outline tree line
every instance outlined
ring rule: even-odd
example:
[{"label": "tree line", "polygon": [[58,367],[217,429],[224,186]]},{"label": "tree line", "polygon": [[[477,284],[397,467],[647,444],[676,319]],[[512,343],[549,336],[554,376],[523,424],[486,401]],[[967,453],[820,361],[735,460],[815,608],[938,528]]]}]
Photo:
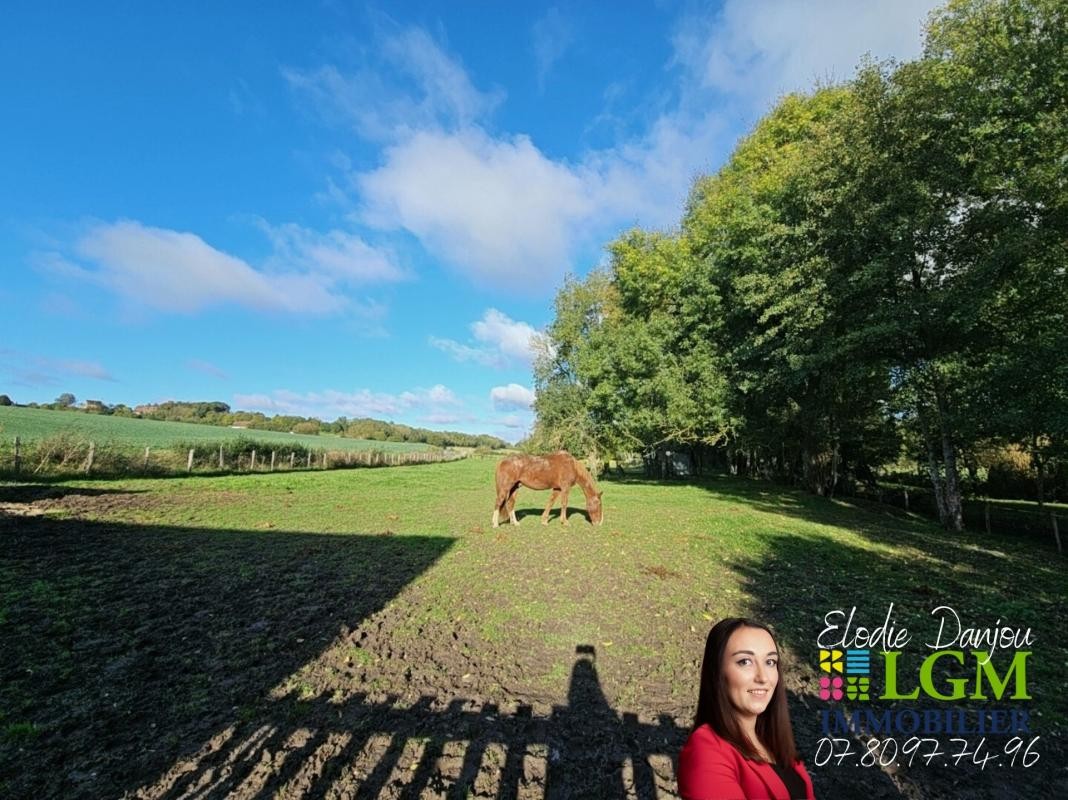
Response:
[{"label": "tree line", "polygon": [[[389,442],[421,443],[439,447],[465,447],[498,449],[510,446],[503,440],[489,435],[424,429],[397,423],[366,418],[350,419],[343,416],[331,422],[325,422],[315,418],[292,415],[266,415],[260,412],[233,411],[227,403],[219,401],[194,402],[184,401],[170,401],[131,408],[124,404],[108,405],[98,400],[87,400],[79,407],[73,394],[63,393],[51,404],[30,403],[27,407],[77,411],[89,413],[211,425],[316,435],[322,432],[352,438]],[[0,395],[0,405],[12,405],[7,395]]]},{"label": "tree line", "polygon": [[665,232],[633,229],[609,245],[609,266],[564,282],[535,369],[537,423],[530,443],[536,447],[563,447],[597,455],[639,453],[649,462],[666,448],[687,448],[695,459],[790,481],[824,495],[874,479],[891,464],[921,464],[945,526],[961,530],[964,485],[991,451],[1027,456],[1039,499],[1068,490],[1068,11],[1060,0],[955,0],[929,17],[922,57],[907,63],[865,61],[851,82],[784,97],[737,147],[718,173],[696,179],[677,229]]}]

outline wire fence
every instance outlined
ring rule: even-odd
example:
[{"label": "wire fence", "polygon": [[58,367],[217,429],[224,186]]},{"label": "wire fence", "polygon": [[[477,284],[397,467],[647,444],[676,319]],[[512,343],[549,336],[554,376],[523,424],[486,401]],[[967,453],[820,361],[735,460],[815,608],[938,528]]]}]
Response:
[{"label": "wire fence", "polygon": [[448,462],[466,458],[468,452],[448,449],[416,451],[313,449],[302,445],[286,447],[273,443],[240,439],[218,444],[182,443],[164,446],[133,446],[87,440],[63,434],[24,443],[19,437],[0,441],[0,476],[22,479],[90,476],[97,477],[174,476],[193,474],[218,474],[356,468],[374,468]]}]

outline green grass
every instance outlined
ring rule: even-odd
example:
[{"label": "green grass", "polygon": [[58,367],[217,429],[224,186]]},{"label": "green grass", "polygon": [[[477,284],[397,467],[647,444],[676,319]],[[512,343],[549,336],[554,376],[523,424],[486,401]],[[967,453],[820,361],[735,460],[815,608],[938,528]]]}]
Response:
[{"label": "green grass", "polygon": [[9,449],[16,435],[24,442],[38,441],[62,433],[72,434],[81,439],[124,446],[164,448],[181,443],[212,444],[243,438],[267,443],[298,444],[314,449],[365,451],[370,449],[392,452],[416,451],[429,449],[423,444],[399,443],[354,439],[331,435],[303,435],[261,430],[248,430],[180,422],[172,422],[10,406],[0,406],[0,437],[5,449]]},{"label": "green grass", "polygon": [[[884,513],[878,507],[828,500],[760,483],[722,478],[691,484],[661,484],[636,480],[604,481],[606,522],[597,528],[575,513],[570,526],[538,524],[545,493],[519,492],[520,527],[491,528],[493,460],[477,459],[393,470],[111,481],[107,490],[136,492],[145,502],[111,509],[100,519],[218,531],[273,531],[455,538],[448,552],[393,601],[405,609],[394,636],[413,643],[436,625],[468,629],[472,647],[487,646],[519,664],[529,689],[549,696],[566,694],[566,677],[556,665],[571,662],[576,644],[594,644],[607,694],[618,698],[647,696],[652,689],[684,708],[692,699],[704,637],[712,621],[728,615],[751,615],[771,621],[804,674],[814,674],[815,640],[827,610],[855,606],[869,628],[881,622],[889,603],[921,640],[936,605],[953,605],[968,624],[1031,627],[1039,639],[1029,671],[1043,713],[1064,722],[1057,693],[1065,689],[1063,665],[1068,662],[1068,622],[1058,610],[1068,590],[1065,567],[1048,543],[1028,538],[979,534],[950,535],[924,519]],[[27,591],[50,598],[56,587],[34,584]],[[584,508],[581,492],[572,492],[572,508]],[[65,486],[91,488],[99,484],[82,480]]]},{"label": "green grass", "polygon": [[[793,726],[810,748],[817,725],[818,638],[829,610],[857,608],[856,625],[879,626],[892,602],[896,622],[914,634],[899,672],[906,690],[915,686],[920,658],[937,631],[930,611],[952,605],[967,626],[1031,628],[1036,640],[1026,667],[1034,731],[1053,743],[1064,733],[1068,635],[1066,563],[1044,539],[973,531],[953,536],[925,519],[868,503],[831,500],[743,479],[713,478],[691,483],[662,483],[637,479],[603,480],[605,524],[587,524],[581,492],[573,491],[571,525],[539,525],[546,494],[520,490],[517,507],[521,525],[491,528],[494,459],[476,458],[400,469],[54,482],[38,510],[49,523],[77,518],[68,528],[112,535],[147,565],[163,599],[209,586],[266,604],[230,625],[204,621],[205,631],[228,634],[209,646],[239,641],[238,660],[225,665],[234,675],[260,669],[302,646],[309,651],[264,686],[265,707],[281,702],[296,725],[327,699],[343,714],[352,702],[380,703],[433,692],[491,700],[508,715],[511,703],[529,703],[540,716],[571,702],[579,646],[592,646],[598,687],[614,712],[672,717],[683,727],[694,709],[705,637],[712,623],[726,616],[751,616],[772,624],[780,642],[788,691],[799,700]],[[127,585],[108,563],[94,563],[85,574],[63,570],[38,575],[26,559],[0,563],[0,605],[10,631],[26,619],[47,620],[33,680],[8,691],[9,739],[43,742],[53,727],[33,693],[44,677],[64,690],[84,677],[66,643],[97,637],[77,617],[101,605],[96,579]],[[306,613],[315,641],[252,632],[278,582],[316,608]],[[152,595],[132,588],[130,608],[111,606],[101,632],[137,631],[160,615]],[[391,568],[406,576],[367,616],[345,611]],[[189,718],[231,708],[188,679],[180,697]],[[233,702],[237,719],[256,719],[265,712]],[[931,699],[911,707],[944,707]],[[61,540],[76,552],[78,537]]]}]

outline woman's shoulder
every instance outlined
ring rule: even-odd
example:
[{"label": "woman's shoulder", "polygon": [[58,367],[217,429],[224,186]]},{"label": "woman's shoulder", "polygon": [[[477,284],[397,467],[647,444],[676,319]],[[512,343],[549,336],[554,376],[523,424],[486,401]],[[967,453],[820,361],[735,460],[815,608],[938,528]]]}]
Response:
[{"label": "woman's shoulder", "polygon": [[735,746],[715,733],[707,723],[697,727],[691,732],[683,749],[698,750],[709,752],[717,752],[727,755],[741,755]]}]

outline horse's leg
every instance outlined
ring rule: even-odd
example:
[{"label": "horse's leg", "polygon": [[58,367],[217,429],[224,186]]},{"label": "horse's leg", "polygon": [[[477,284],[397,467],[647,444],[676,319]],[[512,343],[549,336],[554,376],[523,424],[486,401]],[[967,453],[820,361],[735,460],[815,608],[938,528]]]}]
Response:
[{"label": "horse's leg", "polygon": [[516,526],[520,523],[516,516],[516,497],[520,491],[518,483],[508,494],[508,499],[504,501],[504,511],[508,518],[508,521]]},{"label": "horse's leg", "polygon": [[514,511],[516,502],[516,498],[519,487],[518,483],[512,490],[506,501],[507,511],[509,519],[512,524],[518,525],[519,523]]},{"label": "horse's leg", "polygon": [[541,521],[541,525],[548,525],[549,516],[553,505],[556,501],[559,494],[559,489],[553,489],[548,503],[543,513]]},{"label": "horse's leg", "polygon": [[499,487],[498,486],[496,503],[493,514],[492,526],[495,528],[499,527],[499,518],[501,510],[505,508],[505,506],[508,501],[508,494]]},{"label": "horse's leg", "polygon": [[561,490],[562,497],[561,500],[561,516],[560,514],[561,521],[564,526],[568,526],[567,515],[567,510],[568,498],[571,487],[570,485],[564,485]]}]

